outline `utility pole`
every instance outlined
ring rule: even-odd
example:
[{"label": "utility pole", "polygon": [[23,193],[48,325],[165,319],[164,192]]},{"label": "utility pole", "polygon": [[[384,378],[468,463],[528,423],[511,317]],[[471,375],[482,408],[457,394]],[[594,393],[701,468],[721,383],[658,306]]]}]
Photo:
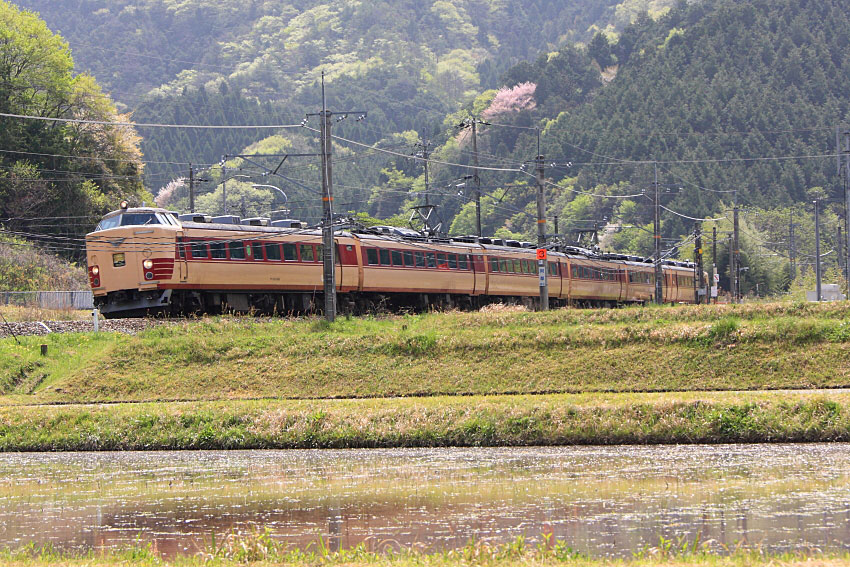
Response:
[{"label": "utility pole", "polygon": [[[322,178],[322,197],[323,209],[322,242],[324,307],[325,319],[332,323],[336,316],[335,252],[334,240],[333,215],[332,146],[331,120],[334,114],[341,114],[343,119],[349,114],[360,114],[358,121],[366,117],[366,111],[331,112],[327,109],[323,71],[322,76],[322,111],[318,115],[320,119],[320,123]],[[317,116],[315,113],[306,116]]]},{"label": "utility pole", "polygon": [[480,187],[479,164],[479,158],[477,142],[477,120],[472,118],[471,123],[473,148],[474,170],[474,175],[473,177],[476,188],[475,198],[476,206],[476,224],[477,234],[480,238],[482,236],[481,213],[481,194]]},{"label": "utility pole", "polygon": [[732,273],[733,279],[733,301],[738,304],[740,297],[740,279],[739,274],[740,270],[739,263],[739,212],[737,194],[736,189],[734,195],[735,200],[733,212],[733,252],[732,256],[733,262],[733,269]]},{"label": "utility pole", "polygon": [[323,218],[322,238],[323,244],[323,271],[325,314],[326,319],[330,322],[335,321],[336,309],[336,296],[333,233],[333,202],[331,144],[331,114],[327,111],[323,72],[322,77],[322,96],[321,131],[322,156]]},{"label": "utility pole", "polygon": [[815,260],[816,282],[816,294],[818,302],[822,301],[822,279],[821,266],[820,243],[820,230],[819,207],[819,200],[813,200],[814,207],[815,227]]},{"label": "utility pole", "polygon": [[[717,228],[715,224],[712,231],[712,286],[717,288],[716,277],[717,273]],[[715,294],[715,299],[714,303],[717,304],[717,295]]]},{"label": "utility pole", "polygon": [[543,312],[549,309],[548,276],[547,271],[548,265],[548,261],[545,250],[546,244],[545,222],[546,224],[545,211],[544,176],[544,157],[538,153],[536,158],[537,172],[537,204],[538,262],[539,284],[540,308]]},{"label": "utility pole", "polygon": [[842,227],[839,220],[837,229],[838,233],[837,238],[837,247],[838,265],[839,273],[844,274],[844,270],[847,266],[844,266],[843,245],[843,232]]},{"label": "utility pole", "polygon": [[227,155],[225,154],[221,160],[222,185],[223,193],[223,215],[227,215],[227,202],[226,179],[226,173],[227,169],[226,167]]},{"label": "utility pole", "polygon": [[697,273],[695,275],[695,303],[698,304],[702,303],[701,299],[704,295],[705,289],[705,283],[703,279],[703,261],[702,238],[702,233],[700,223],[696,222],[695,225],[695,268]]},{"label": "utility pole", "polygon": [[792,283],[796,278],[796,256],[794,236],[794,232],[795,224],[794,226],[793,207],[789,212],[789,252],[790,272],[790,276]]},{"label": "utility pole", "polygon": [[190,212],[193,213],[195,212],[195,206],[194,197],[195,199],[194,190],[194,172],[191,162],[189,165],[189,202]]},{"label": "utility pole", "polygon": [[657,162],[654,162],[654,171],[655,175],[654,188],[654,228],[655,250],[655,261],[654,265],[655,279],[655,302],[659,305],[663,303],[663,297],[661,257],[660,211],[658,173]]},{"label": "utility pole", "polygon": [[424,162],[424,173],[425,195],[425,205],[430,206],[429,197],[429,152],[431,144],[430,141],[420,141],[419,145],[422,147],[422,155]]},{"label": "utility pole", "polygon": [[736,279],[735,270],[734,238],[732,233],[728,235],[729,253],[729,265],[730,291],[732,295],[732,299],[733,303],[737,303],[736,297],[734,292],[735,288],[734,284]]},{"label": "utility pole", "polygon": [[[844,134],[845,138],[845,146],[844,155],[845,159],[844,174],[845,218],[846,226],[845,236],[847,239],[846,253],[850,255],[850,131],[845,130]],[[850,282],[850,256],[845,257],[845,267],[847,271],[847,281]],[[847,297],[850,298],[850,292],[848,292]]]}]

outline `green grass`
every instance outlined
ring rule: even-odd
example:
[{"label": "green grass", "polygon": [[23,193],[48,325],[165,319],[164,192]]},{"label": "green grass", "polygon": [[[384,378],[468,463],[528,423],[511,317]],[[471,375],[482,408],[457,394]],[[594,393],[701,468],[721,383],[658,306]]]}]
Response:
[{"label": "green grass", "polygon": [[768,392],[743,394],[717,393],[592,394],[528,396],[429,397],[413,399],[232,401],[50,406],[0,406],[0,451],[307,448],[566,445],[577,444],[695,443],[805,441],[850,441],[850,393]]},{"label": "green grass", "polygon": [[850,564],[850,554],[824,552],[770,554],[754,549],[723,550],[719,553],[710,551],[708,545],[681,539],[673,540],[660,539],[658,545],[645,547],[629,560],[593,559],[575,551],[567,543],[544,535],[539,543],[529,543],[523,536],[503,545],[490,545],[472,542],[460,549],[442,552],[426,552],[414,548],[398,549],[390,542],[369,547],[363,544],[333,552],[322,539],[306,548],[291,548],[275,541],[268,531],[258,531],[248,536],[226,536],[217,540],[213,537],[205,549],[194,555],[165,560],[158,556],[150,546],[139,546],[103,553],[65,554],[48,547],[26,546],[19,550],[0,552],[0,560],[5,565],[19,567],[58,566],[127,566],[150,567],[168,565],[193,567],[250,565],[333,566],[337,565],[356,566],[378,565],[400,567],[522,566],[526,567],[564,565],[579,567],[630,566],[638,567],[683,566],[741,567],[752,566],[777,566],[837,567]]},{"label": "green grass", "polygon": [[[340,319],[332,324],[316,319],[207,318],[155,327],[134,336],[106,333],[55,334],[0,341],[0,450],[421,446],[850,440],[850,402],[841,388],[850,387],[850,306],[843,304],[784,304],[745,306],[696,306],[606,310],[560,310],[544,313],[515,312],[455,313]],[[48,356],[40,356],[41,343],[48,344]],[[813,394],[804,391],[819,388],[837,389]]]},{"label": "green grass", "polygon": [[[259,320],[248,318],[210,318],[153,328],[135,336],[90,333],[24,338],[19,346],[10,338],[0,342],[0,401],[11,403],[277,398],[323,398],[588,392],[671,391],[796,388],[834,388],[850,386],[850,307],[843,305],[772,304],[753,306],[702,306],[584,311],[567,309],[543,313],[457,313],[342,319],[332,324],[317,319]],[[48,344],[48,357],[40,357],[39,344]]]}]

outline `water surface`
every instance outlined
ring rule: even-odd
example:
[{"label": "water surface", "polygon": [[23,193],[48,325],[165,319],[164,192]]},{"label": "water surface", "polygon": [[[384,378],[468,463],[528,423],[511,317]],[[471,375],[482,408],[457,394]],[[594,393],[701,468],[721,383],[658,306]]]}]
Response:
[{"label": "water surface", "polygon": [[212,534],[222,535],[268,527],[277,539],[304,547],[322,536],[333,547],[350,547],[365,541],[369,547],[417,545],[432,550],[460,547],[473,539],[500,544],[521,535],[533,540],[547,532],[594,556],[627,556],[647,545],[658,545],[659,537],[700,539],[720,550],[745,543],[776,551],[795,549],[850,549],[850,446],[843,444],[773,445],[308,451],[253,451],[0,454],[0,547],[50,543],[61,549],[113,548],[148,541],[162,554],[194,553],[210,544]]}]

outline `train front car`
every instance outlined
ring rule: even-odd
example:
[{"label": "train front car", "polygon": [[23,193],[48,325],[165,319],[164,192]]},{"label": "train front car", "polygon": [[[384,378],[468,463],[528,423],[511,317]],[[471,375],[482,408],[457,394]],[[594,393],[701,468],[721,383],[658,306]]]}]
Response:
[{"label": "train front car", "polygon": [[170,308],[172,290],[167,285],[175,276],[175,271],[182,269],[179,262],[175,266],[175,257],[177,238],[181,231],[181,224],[169,211],[156,208],[127,208],[122,202],[122,208],[105,215],[93,232],[86,235],[86,247],[89,281],[93,292],[95,305],[107,318],[141,316],[160,313]]}]

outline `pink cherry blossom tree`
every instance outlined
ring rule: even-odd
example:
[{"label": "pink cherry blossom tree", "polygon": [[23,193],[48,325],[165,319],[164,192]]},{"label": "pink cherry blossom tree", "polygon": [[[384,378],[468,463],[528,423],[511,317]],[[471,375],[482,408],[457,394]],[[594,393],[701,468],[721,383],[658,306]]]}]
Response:
[{"label": "pink cherry blossom tree", "polygon": [[488,108],[482,114],[483,118],[487,119],[502,114],[513,112],[518,112],[524,110],[533,110],[536,106],[536,102],[534,96],[537,84],[530,82],[520,83],[513,87],[504,87],[499,90]]}]

